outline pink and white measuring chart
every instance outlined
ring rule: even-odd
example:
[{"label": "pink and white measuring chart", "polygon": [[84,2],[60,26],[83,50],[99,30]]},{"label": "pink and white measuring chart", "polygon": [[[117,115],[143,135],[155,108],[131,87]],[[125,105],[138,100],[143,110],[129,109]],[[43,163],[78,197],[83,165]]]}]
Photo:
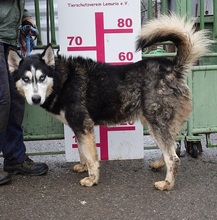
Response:
[{"label": "pink and white measuring chart", "polygon": [[[114,65],[120,65],[135,62],[141,59],[141,52],[135,53],[135,41],[141,29],[140,8],[140,0],[111,1],[111,0],[104,1],[100,0],[58,0],[58,17],[60,53],[69,56],[81,56],[88,57],[101,62],[105,62]],[[140,122],[128,122],[113,127],[99,126],[95,127],[97,147],[99,155],[99,159],[103,160],[124,159],[134,159],[143,158],[143,128]],[[76,147],[77,147],[76,138],[68,126],[64,126],[66,150],[66,161],[78,161],[79,158]]]}]

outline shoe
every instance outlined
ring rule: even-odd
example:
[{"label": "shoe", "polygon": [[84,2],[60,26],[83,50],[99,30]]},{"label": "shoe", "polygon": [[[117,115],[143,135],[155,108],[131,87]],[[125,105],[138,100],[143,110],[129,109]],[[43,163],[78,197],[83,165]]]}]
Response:
[{"label": "shoe", "polygon": [[36,175],[41,175],[45,174],[48,170],[48,166],[44,163],[37,163],[32,160],[31,159],[27,157],[27,159],[21,163],[20,164],[12,165],[4,165],[4,171],[5,171],[11,174],[18,174],[29,175],[33,175],[38,176]]},{"label": "shoe", "polygon": [[10,181],[11,179],[11,175],[9,173],[2,171],[0,171],[0,185],[4,184]]}]

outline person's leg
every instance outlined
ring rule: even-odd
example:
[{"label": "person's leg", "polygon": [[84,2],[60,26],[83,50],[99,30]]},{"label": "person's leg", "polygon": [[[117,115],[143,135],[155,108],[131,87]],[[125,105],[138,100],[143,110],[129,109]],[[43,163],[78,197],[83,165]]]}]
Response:
[{"label": "person's leg", "polygon": [[10,104],[10,92],[9,85],[7,68],[5,60],[4,47],[4,45],[0,43],[0,122],[1,120],[0,127],[0,151],[2,150],[2,146],[4,138],[7,125],[9,116]]},{"label": "person's leg", "polygon": [[23,140],[23,132],[21,127],[24,113],[25,102],[21,96],[16,92],[11,80],[10,74],[9,74],[5,55],[7,51],[7,47],[5,44],[2,52],[3,52],[1,60],[1,71],[4,71],[4,77],[5,85],[2,85],[8,89],[4,88],[5,98],[5,102],[7,107],[4,110],[4,115],[5,117],[4,122],[4,126],[2,134],[1,146],[1,150],[5,159],[4,163],[6,164],[9,160],[10,164],[15,163],[13,164],[19,163],[25,160],[25,153],[26,149]]},{"label": "person's leg", "polygon": [[11,81],[11,79],[9,79],[11,99],[10,111],[7,127],[5,134],[5,136],[2,148],[3,155],[5,159],[4,162],[5,165],[9,164],[11,165],[23,162],[26,158],[27,157],[25,153],[26,152],[26,148],[23,141],[23,132],[22,127],[21,127],[24,115],[25,103],[24,99],[16,92],[14,87]]},{"label": "person's leg", "polygon": [[[0,122],[1,120],[0,127],[0,151],[1,153],[2,149],[4,138],[9,116],[10,102],[10,94],[8,78],[7,66],[6,66],[4,49],[4,45],[0,43],[0,88]],[[11,177],[8,173],[1,171],[0,172],[0,185],[10,181]]]}]

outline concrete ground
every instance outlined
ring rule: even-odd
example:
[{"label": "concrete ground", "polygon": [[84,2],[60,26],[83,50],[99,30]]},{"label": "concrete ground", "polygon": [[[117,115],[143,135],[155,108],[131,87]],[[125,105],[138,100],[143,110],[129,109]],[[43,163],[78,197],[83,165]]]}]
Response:
[{"label": "concrete ground", "polygon": [[[47,175],[38,177],[17,175],[12,177],[12,182],[6,185],[0,187],[0,220],[69,220],[161,220],[217,220],[217,148],[208,149],[203,145],[204,152],[196,159],[186,154],[181,160],[181,166],[176,179],[176,183],[174,189],[168,192],[163,192],[153,189],[153,182],[165,179],[165,169],[153,172],[148,166],[148,163],[158,158],[161,154],[159,150],[144,150],[144,159],[138,160],[112,161],[101,161],[100,180],[99,185],[92,187],[83,187],[79,185],[79,180],[86,175],[72,172],[71,168],[74,164],[65,162],[65,155],[33,156],[32,159],[36,161],[46,162],[50,169]],[[38,141],[26,142],[28,152],[43,149],[47,150],[52,149],[64,150],[64,144],[63,140],[56,140],[52,141]],[[3,159],[0,157],[0,170],[2,167]]]}]

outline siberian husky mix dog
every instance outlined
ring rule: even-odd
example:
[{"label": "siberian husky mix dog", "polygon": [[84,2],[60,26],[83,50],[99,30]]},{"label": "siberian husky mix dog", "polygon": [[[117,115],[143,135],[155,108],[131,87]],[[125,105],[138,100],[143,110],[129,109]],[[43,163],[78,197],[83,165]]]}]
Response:
[{"label": "siberian husky mix dog", "polygon": [[142,28],[141,33],[137,40],[137,51],[161,41],[172,41],[177,48],[177,56],[172,60],[165,58],[147,58],[133,64],[121,65],[111,65],[104,63],[96,62],[91,59],[79,57],[73,57],[55,56],[51,45],[48,45],[42,54],[38,54],[23,58],[15,51],[11,49],[8,53],[8,60],[9,70],[13,77],[17,90],[27,101],[31,105],[39,105],[71,128],[74,132],[78,141],[78,148],[80,156],[80,164],[74,165],[74,171],[79,172],[88,171],[88,176],[79,182],[84,186],[91,186],[99,182],[99,165],[94,134],[94,125],[109,125],[139,119],[148,126],[150,133],[155,139],[163,154],[163,159],[152,163],[152,167],[159,168],[166,164],[167,171],[165,180],[155,182],[154,186],[160,190],[170,190],[174,187],[175,177],[180,161],[176,153],[176,145],[175,140],[181,126],[188,118],[191,108],[191,94],[186,84],[186,77],[190,72],[192,67],[204,53],[208,52],[208,47],[211,43],[205,30],[195,31],[195,23],[175,15],[163,15],[149,22]]}]

